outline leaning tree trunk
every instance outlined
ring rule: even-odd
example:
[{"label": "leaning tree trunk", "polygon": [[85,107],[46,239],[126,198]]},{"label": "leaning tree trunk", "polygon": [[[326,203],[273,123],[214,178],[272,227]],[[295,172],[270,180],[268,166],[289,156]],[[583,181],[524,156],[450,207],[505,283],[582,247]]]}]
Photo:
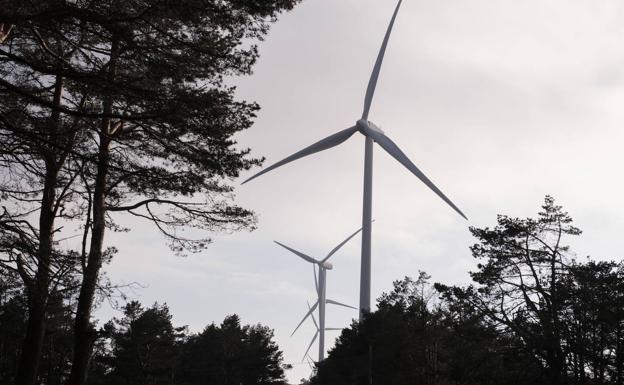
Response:
[{"label": "leaning tree trunk", "polygon": [[[58,171],[62,166],[61,160],[57,161],[55,154],[56,149],[49,149],[46,144],[41,152],[45,160],[45,172],[39,220],[38,248],[36,258],[37,267],[34,279],[29,278],[21,268],[20,273],[27,289],[28,309],[28,319],[15,380],[15,385],[34,385],[36,381],[42,350],[45,331],[46,308],[49,295],[50,277],[50,265],[53,246],[56,194]],[[59,128],[60,115],[58,111],[52,111],[50,119],[50,136],[54,141]],[[63,78],[57,77],[53,102],[54,106],[60,106],[63,89]]]},{"label": "leaning tree trunk", "polygon": [[38,257],[38,267],[35,280],[29,284],[28,297],[28,316],[25,336],[23,342],[15,383],[17,385],[35,385],[42,351],[45,329],[46,308],[49,292],[49,282],[50,278],[49,267],[52,244],[53,209],[55,176],[48,176],[46,182],[40,217],[40,229]]},{"label": "leaning tree trunk", "polygon": [[[103,117],[99,137],[98,160],[95,184],[93,192],[92,209],[92,231],[89,252],[78,299],[76,316],[74,326],[74,349],[71,372],[68,385],[84,385],[86,382],[95,334],[91,329],[91,314],[99,275],[103,260],[103,244],[106,226],[106,194],[110,155],[111,131],[111,118]],[[109,66],[109,78],[112,82],[115,78],[117,62],[119,51],[118,42],[114,39],[111,46],[111,54]],[[113,109],[113,96],[106,96],[103,111],[105,115],[110,115]]]},{"label": "leaning tree trunk", "polygon": [[102,263],[103,251],[102,251],[105,232],[105,196],[109,143],[108,134],[102,132],[100,139],[99,164],[93,199],[93,226],[89,253],[78,300],[76,316],[74,326],[74,349],[71,374],[68,385],[83,385],[86,380],[94,338],[90,322],[94,298],[99,274]]}]

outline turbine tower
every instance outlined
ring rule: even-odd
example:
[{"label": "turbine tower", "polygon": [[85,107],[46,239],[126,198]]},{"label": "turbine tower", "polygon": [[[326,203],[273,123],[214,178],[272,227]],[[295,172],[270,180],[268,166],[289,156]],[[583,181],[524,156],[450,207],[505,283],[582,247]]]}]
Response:
[{"label": "turbine tower", "polygon": [[[315,285],[317,296],[317,301],[310,307],[308,303],[309,310],[294,330],[291,335],[292,336],[309,316],[312,316],[317,331],[304,355],[304,359],[317,337],[319,337],[319,351],[318,360],[321,361],[324,359],[325,346],[325,330],[336,330],[334,329],[325,327],[326,304],[333,304],[358,310],[357,308],[326,298],[326,281],[327,271],[332,269],[333,265],[328,261],[340,248],[361,231],[363,229],[360,228],[335,247],[322,259],[316,259],[276,241],[273,241],[280,246],[290,251],[307,262],[313,264]],[[313,313],[318,307],[318,325],[314,318]],[[319,270],[318,279],[316,273],[317,265]]]},{"label": "turbine tower", "polygon": [[360,321],[364,314],[370,312],[371,268],[371,231],[372,197],[373,147],[373,141],[377,144],[406,168],[419,179],[462,217],[467,219],[460,209],[439,189],[432,182],[403,152],[380,128],[368,119],[371,105],[384,56],[393,25],[400,7],[402,0],[400,0],[397,5],[393,14],[371,74],[366,91],[362,116],[356,121],[355,125],[331,135],[307,147],[268,167],[244,181],[243,184],[274,169],[298,159],[336,146],[344,142],[358,131],[365,136],[364,173],[362,223],[363,229],[361,256],[360,287]]}]

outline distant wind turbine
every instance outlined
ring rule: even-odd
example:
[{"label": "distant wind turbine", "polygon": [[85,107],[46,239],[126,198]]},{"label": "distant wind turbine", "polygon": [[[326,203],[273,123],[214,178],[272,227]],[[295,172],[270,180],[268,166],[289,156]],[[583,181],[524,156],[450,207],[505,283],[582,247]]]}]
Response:
[{"label": "distant wind turbine", "polygon": [[[339,330],[343,330],[340,328],[330,328],[324,327],[322,333],[320,327],[315,318],[313,312],[313,310],[310,305],[308,301],[308,308],[310,312],[310,315],[312,319],[316,329],[316,331],[313,337],[304,354],[303,360],[307,357],[314,362],[308,354],[309,351],[319,334],[323,335],[319,341],[319,362],[324,360],[324,351],[321,352],[321,341],[324,337],[324,331]],[[356,310],[358,308],[350,307]]]},{"label": "distant wind turbine", "polygon": [[[317,301],[310,307],[308,303],[309,310],[294,330],[291,335],[292,336],[309,316],[312,316],[317,331],[309,345],[305,354],[307,354],[310,348],[315,341],[319,336],[319,353],[318,358],[321,362],[324,358],[325,346],[325,330],[339,330],[341,329],[326,328],[325,325],[326,304],[331,304],[351,308],[357,310],[357,308],[326,298],[326,282],[327,270],[331,270],[334,266],[327,261],[344,245],[363,229],[360,228],[335,247],[322,259],[316,259],[276,241],[273,242],[290,251],[304,260],[313,264],[315,285],[317,296]],[[314,318],[313,313],[318,307],[319,319],[318,325]],[[319,270],[317,280],[316,269],[317,265]]]},{"label": "distant wind turbine", "polygon": [[391,31],[402,1],[400,0],[397,5],[389,25],[371,75],[366,91],[362,116],[353,126],[329,136],[311,145],[268,167],[244,181],[243,184],[274,169],[298,159],[336,146],[344,142],[358,131],[365,136],[364,174],[363,203],[363,214],[362,218],[363,230],[361,256],[360,293],[360,321],[364,314],[370,312],[371,270],[371,231],[372,197],[373,142],[375,142],[411,172],[444,201],[463,217],[467,219],[460,209],[439,189],[432,182],[403,152],[378,126],[368,120],[369,113],[381,67]]}]

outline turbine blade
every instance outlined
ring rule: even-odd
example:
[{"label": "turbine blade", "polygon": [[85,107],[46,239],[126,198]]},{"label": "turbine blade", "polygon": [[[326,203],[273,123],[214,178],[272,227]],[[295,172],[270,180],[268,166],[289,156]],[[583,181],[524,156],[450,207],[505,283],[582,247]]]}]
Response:
[{"label": "turbine blade", "polygon": [[[319,326],[315,318],[313,313],[311,313],[310,314],[312,319],[315,326],[317,330],[320,330]],[[308,302],[308,307],[310,310],[312,312],[312,310]],[[318,301],[317,302],[318,304]]]},{"label": "turbine blade", "polygon": [[316,271],[316,267],[315,265],[311,265],[313,266],[314,278],[316,291],[318,297],[320,294],[320,292],[318,282]]},{"label": "turbine blade", "polygon": [[363,114],[361,118],[367,120],[376,86],[379,74],[390,35],[398,12],[401,4],[402,0],[399,0],[386,32],[384,39],[377,58],[375,63],[373,69],[367,88],[365,97]]},{"label": "turbine blade", "polygon": [[435,186],[424,173],[420,171],[395,143],[383,133],[370,129],[366,130],[366,135],[368,135],[384,149],[388,153],[417,177],[428,187],[465,219],[467,220],[467,218],[460,209]]},{"label": "turbine blade", "polygon": [[[332,250],[330,252],[321,262],[321,263],[325,262],[336,252],[345,244],[352,238],[359,233],[362,229],[362,227],[352,234],[337,246]],[[374,219],[373,221],[370,222],[374,222]]]},{"label": "turbine blade", "polygon": [[335,301],[330,299],[326,299],[326,303],[336,305],[345,307],[350,308],[356,310],[358,310],[358,308],[348,305]]},{"label": "turbine blade", "polygon": [[304,355],[302,359],[302,362],[308,354],[309,351],[311,347],[317,338],[319,333],[317,330],[309,345],[306,350]]},{"label": "turbine blade", "polygon": [[318,299],[315,303],[309,310],[297,326],[291,334],[291,338],[294,334],[307,318],[308,317],[311,315],[318,305]]},{"label": "turbine blade", "polygon": [[309,256],[291,248],[279,242],[275,241],[273,242],[275,243],[290,251],[306,261],[314,264],[318,264],[320,262],[315,259]]},{"label": "turbine blade", "polygon": [[315,318],[313,313],[312,312],[311,317],[312,319],[314,324],[318,331],[320,329],[316,320],[316,318]]},{"label": "turbine blade", "polygon": [[264,174],[274,169],[298,159],[331,148],[340,144],[347,140],[350,137],[359,129],[354,126],[341,131],[340,131],[325,138],[307,147],[268,167],[242,182],[244,184],[259,176]]}]

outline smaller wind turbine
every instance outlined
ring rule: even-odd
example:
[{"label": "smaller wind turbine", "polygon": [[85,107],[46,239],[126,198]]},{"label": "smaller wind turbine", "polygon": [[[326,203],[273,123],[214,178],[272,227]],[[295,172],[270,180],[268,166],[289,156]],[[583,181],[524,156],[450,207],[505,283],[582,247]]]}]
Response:
[{"label": "smaller wind turbine", "polygon": [[[317,290],[317,300],[309,309],[309,310],[294,330],[291,335],[295,333],[307,318],[318,308],[319,316],[319,320],[318,325],[313,317],[317,331],[306,351],[306,355],[314,341],[319,337],[319,361],[323,361],[325,348],[324,345],[325,330],[333,330],[325,327],[325,304],[331,304],[351,308],[357,310],[357,308],[326,298],[326,278],[327,270],[331,270],[334,266],[327,261],[345,244],[361,231],[361,228],[348,237],[333,249],[322,259],[316,259],[289,247],[279,242],[275,241],[273,242],[290,251],[304,260],[313,264],[316,292]],[[317,280],[316,266],[318,266],[319,271]]]},{"label": "smaller wind turbine", "polygon": [[316,362],[308,355],[307,356],[307,361],[306,361],[308,365],[312,372],[314,372],[316,368],[315,366]]},{"label": "smaller wind turbine", "polygon": [[[319,325],[316,320],[313,313],[313,308],[311,308],[309,302],[307,304],[309,309],[310,313],[309,313],[316,328],[316,331],[310,343],[305,351],[303,359],[307,358],[313,362],[314,362],[308,354],[311,347],[321,332]],[[324,328],[325,331],[338,330],[343,330],[340,328]],[[324,358],[319,351],[319,361],[322,361]],[[342,305],[353,309],[357,310],[357,308],[346,305]]]}]

